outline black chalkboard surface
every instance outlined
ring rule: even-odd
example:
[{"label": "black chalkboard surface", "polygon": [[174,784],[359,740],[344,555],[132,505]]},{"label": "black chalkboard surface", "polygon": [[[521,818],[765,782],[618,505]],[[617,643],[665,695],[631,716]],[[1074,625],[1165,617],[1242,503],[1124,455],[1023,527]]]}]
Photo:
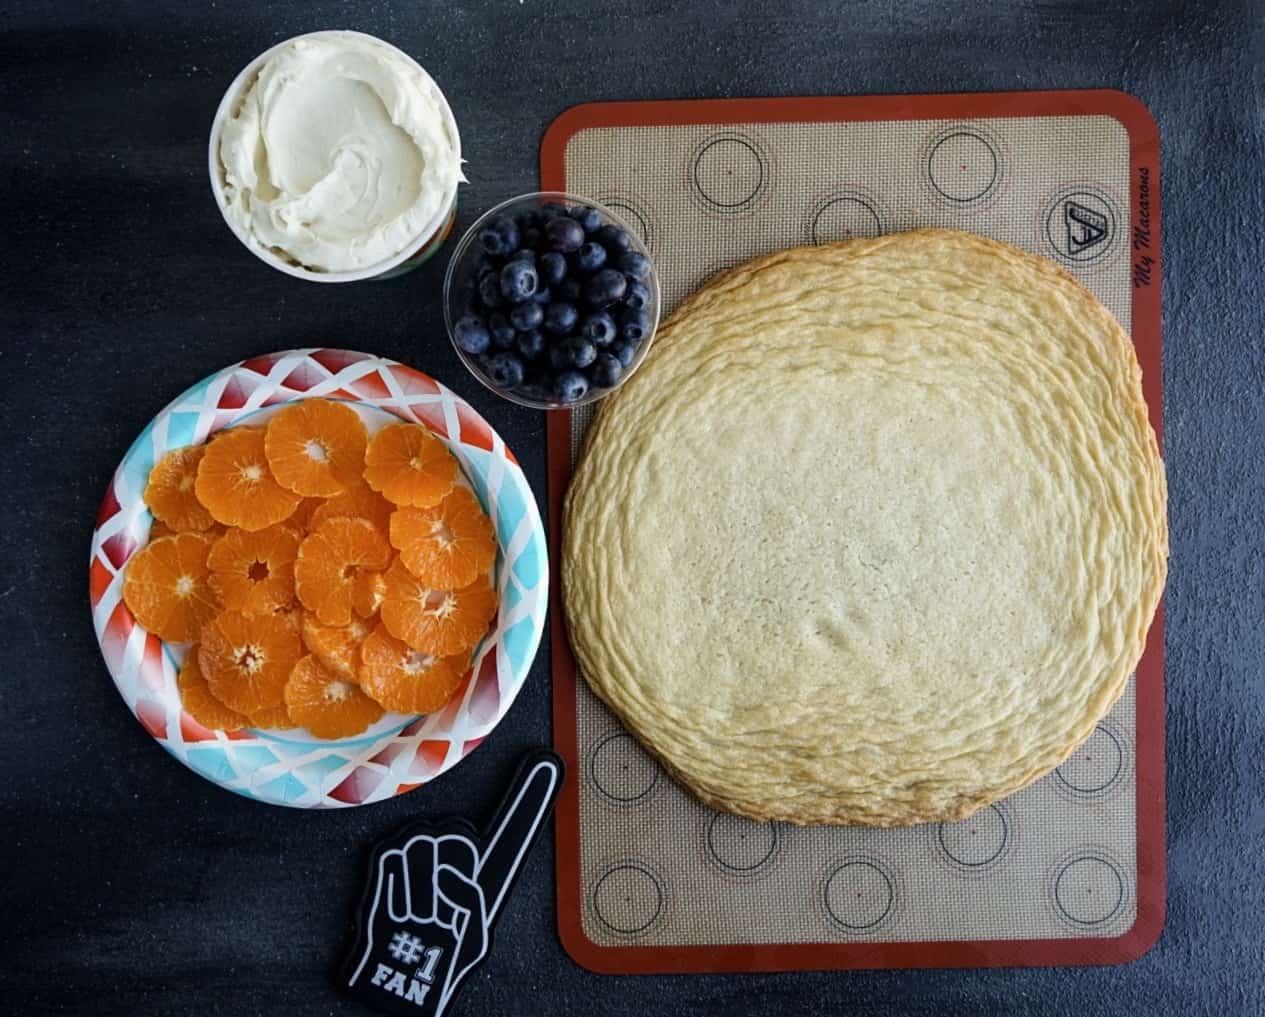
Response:
[{"label": "black chalkboard surface", "polygon": [[1262,724],[1265,720],[1261,534],[1265,529],[1265,378],[1261,223],[1265,220],[1265,25],[1254,0],[1048,2],[993,0],[957,7],[910,0],[882,3],[473,0],[468,3],[79,4],[14,1],[0,20],[0,181],[5,259],[0,278],[0,372],[7,396],[0,436],[0,544],[1,804],[4,816],[0,993],[6,1013],[229,1017],[367,1013],[330,984],[371,843],[414,819],[491,815],[522,754],[549,740],[548,650],[496,734],[442,781],[382,805],[323,813],[275,809],[232,796],[172,761],[126,711],[99,657],[86,603],[87,534],[109,475],[138,431],[171,396],[228,363],[262,352],[317,344],[364,350],[408,362],[456,388],[514,448],[539,498],[544,499],[544,415],[500,401],[466,374],[445,336],[439,294],[448,251],[396,281],[321,286],[286,277],[250,257],[224,225],[209,192],[205,145],[212,115],[231,78],[259,51],[298,32],[341,26],[378,34],[413,54],[446,90],[461,128],[466,165],[456,230],[501,199],[536,188],[538,143],[546,126],[567,106],[597,100],[1117,87],[1140,97],[1159,121],[1162,151],[1166,442],[1173,556],[1167,603],[1169,901],[1166,931],[1153,951],[1126,968],[805,973],[755,976],[605,977],[583,972],[561,950],[554,926],[552,832],[542,838],[497,924],[495,950],[465,981],[454,1014],[880,1013],[890,1015],[1252,1014],[1265,1011]]}]

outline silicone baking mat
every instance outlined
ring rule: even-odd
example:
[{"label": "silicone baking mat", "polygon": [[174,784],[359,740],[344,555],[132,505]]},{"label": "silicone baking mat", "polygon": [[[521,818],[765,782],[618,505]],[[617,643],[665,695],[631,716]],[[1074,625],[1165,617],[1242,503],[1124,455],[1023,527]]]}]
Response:
[{"label": "silicone baking mat", "polygon": [[[555,583],[552,628],[555,742],[573,774],[557,811],[558,923],[566,950],[587,968],[606,972],[721,971],[816,968],[1114,963],[1135,958],[1157,940],[1164,916],[1163,610],[1128,691],[1084,745],[1054,773],[964,822],[887,830],[761,824],[711,811],[690,798],[647,756],[575,673]],[[624,103],[578,106],[554,121],[542,145],[542,186],[590,196],[617,210],[648,244],[661,274],[666,312],[715,272],[773,249],[926,226],[954,227],[985,234],[1053,259],[1087,285],[1134,336],[1154,428],[1161,428],[1158,137],[1144,106],[1121,92],[1100,91],[904,97]],[[585,408],[549,416],[551,547],[560,547],[562,495],[592,411]]]}]

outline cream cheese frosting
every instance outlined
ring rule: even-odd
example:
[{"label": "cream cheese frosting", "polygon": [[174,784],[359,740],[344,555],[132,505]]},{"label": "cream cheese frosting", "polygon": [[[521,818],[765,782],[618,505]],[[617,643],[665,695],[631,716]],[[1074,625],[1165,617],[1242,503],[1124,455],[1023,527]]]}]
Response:
[{"label": "cream cheese frosting", "polygon": [[219,148],[226,216],[248,242],[273,250],[310,269],[329,272],[357,271],[391,260],[434,229],[461,179],[459,138],[446,103],[434,81],[404,53],[375,38],[351,32],[324,32],[298,38],[270,55],[223,125]]}]

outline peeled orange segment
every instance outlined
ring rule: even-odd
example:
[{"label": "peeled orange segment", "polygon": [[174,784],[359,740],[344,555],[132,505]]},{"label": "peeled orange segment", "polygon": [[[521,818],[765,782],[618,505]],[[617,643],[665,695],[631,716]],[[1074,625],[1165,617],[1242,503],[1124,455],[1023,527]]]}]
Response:
[{"label": "peeled orange segment", "polygon": [[384,427],[369,440],[365,456],[364,478],[372,489],[381,492],[392,504],[425,508],[436,505],[453,489],[458,473],[457,461],[441,440],[425,428],[414,424],[401,423]]},{"label": "peeled orange segment", "polygon": [[353,581],[353,607],[357,615],[366,620],[372,619],[378,614],[385,591],[385,581],[382,572],[360,571]]},{"label": "peeled orange segment", "polygon": [[154,519],[151,523],[146,542],[152,542],[163,537],[175,535],[179,532],[193,532],[213,540],[224,534],[228,528],[218,523],[213,523],[207,530],[197,531],[175,531],[158,519]]},{"label": "peeled orange segment", "polygon": [[481,576],[468,586],[454,590],[435,590],[420,581],[397,559],[385,575],[385,589],[380,611],[382,620],[390,633],[414,649],[437,656],[452,656],[470,651],[484,635],[497,607],[497,595],[486,576]]},{"label": "peeled orange segment", "polygon": [[366,518],[385,535],[389,529],[390,517],[396,506],[362,482],[350,488],[345,492],[323,502],[313,513],[311,519],[311,528],[316,529],[331,518]]},{"label": "peeled orange segment", "polygon": [[287,525],[277,524],[262,530],[253,532],[234,527],[213,542],[208,558],[211,587],[219,597],[222,607],[254,613],[270,613],[289,606],[294,600],[294,564],[301,537]]},{"label": "peeled orange segment", "polygon": [[285,520],[285,524],[302,535],[312,528],[311,521],[316,510],[325,504],[323,499],[314,497],[304,499],[290,516]]},{"label": "peeled orange segment", "polygon": [[207,557],[212,542],[210,538],[198,533],[183,533],[150,541],[128,561],[124,577],[123,599],[140,625],[165,641],[184,642],[196,640],[202,627],[218,611],[218,602],[209,584]]},{"label": "peeled orange segment", "polygon": [[360,685],[368,695],[390,711],[412,714],[428,713],[441,708],[449,701],[463,680],[469,661],[466,655],[443,657],[429,655],[413,649],[390,634],[384,625],[379,624],[364,642],[361,650]]},{"label": "peeled orange segment", "polygon": [[265,440],[266,455],[274,476],[282,487],[305,496],[332,497],[360,481],[368,437],[365,426],[358,414],[345,403],[320,399],[307,399],[285,405],[268,423]]},{"label": "peeled orange segment", "polygon": [[293,604],[278,609],[274,612],[274,616],[282,620],[297,633],[301,632],[305,612],[301,605]]},{"label": "peeled orange segment", "polygon": [[291,670],[303,653],[299,633],[282,617],[275,614],[249,614],[238,611],[226,611],[218,616],[203,629],[199,655],[200,666],[212,692],[222,703],[241,713],[253,716],[283,703],[285,686]]},{"label": "peeled orange segment", "polygon": [[168,451],[155,465],[149,475],[143,498],[155,517],[173,531],[205,531],[216,521],[204,505],[198,500],[195,489],[198,467],[205,451],[205,446],[189,446]]},{"label": "peeled orange segment", "polygon": [[296,592],[301,603],[325,625],[347,625],[352,621],[354,584],[355,577],[362,568],[374,571],[385,568],[391,556],[390,546],[384,536],[367,520],[355,518],[336,518],[327,521],[301,542],[295,566]]},{"label": "peeled orange segment", "polygon": [[295,726],[289,715],[284,702],[279,706],[270,708],[256,713],[248,718],[248,726],[254,728],[261,729],[282,730],[291,728]]},{"label": "peeled orange segment", "polygon": [[252,531],[260,530],[287,519],[298,507],[303,498],[278,484],[272,474],[266,457],[264,431],[253,428],[233,428],[208,445],[199,465],[195,487],[197,497],[218,522]]},{"label": "peeled orange segment", "polygon": [[284,688],[284,699],[290,717],[295,724],[322,738],[348,737],[362,732],[383,715],[382,707],[366,695],[355,681],[339,676],[323,666],[315,656],[309,654],[296,663]]},{"label": "peeled orange segment", "polygon": [[306,614],[303,622],[302,637],[306,649],[319,660],[321,664],[338,675],[356,682],[360,659],[361,647],[369,633],[369,627],[356,617],[346,626],[323,626],[312,614]]},{"label": "peeled orange segment", "polygon": [[464,487],[456,487],[439,505],[428,509],[402,508],[392,514],[390,522],[390,541],[400,552],[400,558],[408,569],[424,583],[433,588],[453,589],[466,586],[494,566],[496,554],[496,537],[491,522],[474,494]]},{"label": "peeled orange segment", "polygon": [[182,708],[199,724],[211,730],[234,731],[248,725],[248,718],[226,706],[213,695],[198,663],[198,652],[195,646],[187,656],[178,678],[178,687]]}]

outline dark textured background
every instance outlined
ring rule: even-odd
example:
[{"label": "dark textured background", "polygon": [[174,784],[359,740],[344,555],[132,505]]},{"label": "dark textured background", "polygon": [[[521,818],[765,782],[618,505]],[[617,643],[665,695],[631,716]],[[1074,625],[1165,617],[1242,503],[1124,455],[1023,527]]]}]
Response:
[{"label": "dark textured background", "polygon": [[225,229],[207,189],[205,147],[211,116],[229,80],[261,49],[301,31],[342,26],[379,34],[415,55],[446,89],[461,127],[470,185],[462,190],[459,229],[490,203],[536,186],[538,141],[553,116],[581,100],[1114,87],[1136,93],[1153,111],[1162,133],[1166,450],[1171,489],[1172,577],[1167,590],[1169,921],[1157,948],[1125,968],[796,974],[736,977],[615,978],[586,974],[565,957],[555,937],[551,841],[542,842],[500,925],[494,955],[463,992],[459,1014],[881,1013],[889,1015],[1060,1014],[1259,1014],[1265,1011],[1265,598],[1260,531],[1265,520],[1265,331],[1261,238],[1265,207],[1265,12],[1253,2],[982,2],[954,14],[932,0],[862,3],[596,0],[374,3],[199,4],[134,0],[113,4],[9,3],[0,14],[0,153],[4,264],[0,268],[0,363],[6,399],[0,430],[0,725],[0,863],[0,1009],[24,1013],[310,1015],[362,1012],[329,989],[324,970],[340,946],[365,844],[408,817],[461,811],[484,816],[522,751],[549,738],[547,652],[505,723],[468,762],[429,789],[372,808],[320,813],[274,810],[225,793],[172,761],[128,714],[105,672],[90,627],[85,578],[89,529],[110,473],[137,431],[175,393],[228,362],[263,351],[326,342],[400,358],[431,372],[469,398],[518,453],[537,492],[543,492],[543,416],[491,398],[460,367],[443,333],[438,296],[446,255],[399,281],[328,287],[302,283],[262,266]]}]

